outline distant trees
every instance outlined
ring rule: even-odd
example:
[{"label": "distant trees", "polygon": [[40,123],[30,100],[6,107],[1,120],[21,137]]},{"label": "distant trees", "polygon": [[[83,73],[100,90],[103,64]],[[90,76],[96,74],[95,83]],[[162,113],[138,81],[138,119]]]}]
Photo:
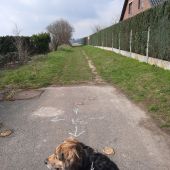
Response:
[{"label": "distant trees", "polygon": [[113,16],[112,23],[113,25],[117,24],[119,22],[120,16],[115,16],[114,18]]},{"label": "distant trees", "polygon": [[47,25],[47,29],[50,34],[51,39],[50,48],[53,50],[57,50],[59,45],[65,44],[69,44],[70,46],[70,40],[72,36],[74,30],[73,28],[68,21],[61,19],[59,20],[58,20],[54,22],[48,26]]},{"label": "distant trees", "polygon": [[[100,32],[100,31],[105,29],[107,26],[108,25],[97,24],[95,25],[93,25],[92,28],[92,33],[96,33]],[[118,16],[114,16],[111,21],[110,25],[114,25],[118,23],[119,22],[119,18],[121,17]]]},{"label": "distant trees", "polygon": [[102,30],[104,28],[100,25],[94,25],[92,28],[93,33],[96,33]]}]

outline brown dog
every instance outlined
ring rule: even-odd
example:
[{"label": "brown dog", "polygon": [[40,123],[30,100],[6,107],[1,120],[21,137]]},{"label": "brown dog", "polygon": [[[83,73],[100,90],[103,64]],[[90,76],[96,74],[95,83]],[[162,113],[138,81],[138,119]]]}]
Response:
[{"label": "brown dog", "polygon": [[118,170],[118,168],[115,163],[111,161],[108,157],[100,153],[95,152],[91,147],[87,146],[73,138],[70,138],[66,140],[60,145],[56,148],[54,153],[45,160],[45,163],[49,169],[64,170]]}]

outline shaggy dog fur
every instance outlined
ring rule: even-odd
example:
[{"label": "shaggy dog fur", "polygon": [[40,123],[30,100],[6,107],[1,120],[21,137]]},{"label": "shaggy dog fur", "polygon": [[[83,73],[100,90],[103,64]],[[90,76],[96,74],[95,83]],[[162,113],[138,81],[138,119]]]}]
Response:
[{"label": "shaggy dog fur", "polygon": [[70,138],[66,140],[60,145],[56,148],[54,153],[45,160],[45,163],[49,169],[62,170],[119,170],[116,164],[109,159],[108,157],[103,154],[96,152],[91,147],[87,146],[73,138]]}]

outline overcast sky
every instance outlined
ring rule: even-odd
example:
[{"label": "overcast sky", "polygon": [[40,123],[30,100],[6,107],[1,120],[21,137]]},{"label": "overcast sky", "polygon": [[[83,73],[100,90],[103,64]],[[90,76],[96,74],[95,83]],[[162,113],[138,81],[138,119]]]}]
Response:
[{"label": "overcast sky", "polygon": [[92,33],[93,26],[98,24],[103,26],[107,26],[112,24],[115,19],[119,18],[123,6],[124,0],[1,0],[0,5],[0,36],[5,35],[12,35],[15,22],[22,30],[22,35],[30,35],[42,32],[46,30],[46,26],[55,20],[63,18],[69,21],[75,29],[74,38],[84,37]]}]

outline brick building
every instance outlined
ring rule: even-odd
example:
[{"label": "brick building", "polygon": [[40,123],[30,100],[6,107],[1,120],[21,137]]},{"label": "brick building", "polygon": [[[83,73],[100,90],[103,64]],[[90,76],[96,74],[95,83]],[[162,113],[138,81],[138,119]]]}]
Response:
[{"label": "brick building", "polygon": [[166,0],[125,0],[123,8],[120,19],[120,21],[122,21],[134,16],[142,12],[155,6],[160,4],[161,3],[165,1]]}]

